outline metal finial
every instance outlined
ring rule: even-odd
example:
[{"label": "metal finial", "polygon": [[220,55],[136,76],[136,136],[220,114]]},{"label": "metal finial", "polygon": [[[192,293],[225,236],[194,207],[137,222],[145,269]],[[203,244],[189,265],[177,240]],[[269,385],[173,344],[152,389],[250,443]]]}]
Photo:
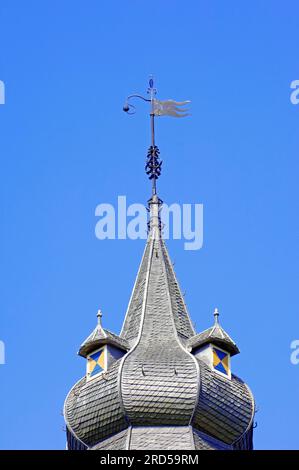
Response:
[{"label": "metal finial", "polygon": [[151,181],[152,179],[152,195],[156,195],[156,181],[159,177],[161,174],[161,170],[162,162],[160,159],[160,155],[159,157],[160,152],[157,146],[155,145],[150,147],[149,147],[148,151],[146,164],[145,169],[146,173],[148,176]]},{"label": "metal finial", "polygon": [[101,310],[99,309],[97,313],[98,323],[101,327],[102,325],[102,317],[103,315]]},{"label": "metal finial", "polygon": [[154,114],[154,105],[153,100],[157,92],[157,90],[158,89],[154,88],[154,79],[153,75],[150,75],[149,80],[149,87],[147,91],[147,92],[150,96],[151,104],[152,104],[152,108],[151,113]]},{"label": "metal finial", "polygon": [[151,145],[148,151],[146,165],[146,172],[152,183],[152,197],[157,195],[156,182],[161,173],[161,167],[162,163],[159,156],[159,150],[155,143],[155,118],[158,116],[170,116],[178,118],[184,117],[189,115],[188,111],[189,110],[183,107],[191,102],[189,101],[185,101],[165,100],[163,101],[156,99],[157,90],[155,87],[153,75],[150,75],[149,80],[149,85],[147,91],[149,98],[147,98],[139,94],[132,94],[128,96],[123,107],[124,112],[128,114],[135,114],[135,108],[131,103],[131,99],[140,99],[150,104],[150,114],[151,136]]},{"label": "metal finial", "polygon": [[219,313],[218,308],[215,308],[214,312],[215,324],[218,324]]},{"label": "metal finial", "polygon": [[150,75],[149,82],[149,86],[150,88],[154,88],[154,79],[153,75]]}]

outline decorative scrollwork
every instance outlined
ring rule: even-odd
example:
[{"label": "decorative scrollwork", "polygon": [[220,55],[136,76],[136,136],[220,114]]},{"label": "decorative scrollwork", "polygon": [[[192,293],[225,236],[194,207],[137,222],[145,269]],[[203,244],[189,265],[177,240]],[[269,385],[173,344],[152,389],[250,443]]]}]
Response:
[{"label": "decorative scrollwork", "polygon": [[150,180],[154,179],[157,180],[161,174],[161,170],[162,162],[159,156],[160,152],[157,146],[155,145],[149,147],[147,155],[147,159],[145,167],[146,174],[147,174]]}]

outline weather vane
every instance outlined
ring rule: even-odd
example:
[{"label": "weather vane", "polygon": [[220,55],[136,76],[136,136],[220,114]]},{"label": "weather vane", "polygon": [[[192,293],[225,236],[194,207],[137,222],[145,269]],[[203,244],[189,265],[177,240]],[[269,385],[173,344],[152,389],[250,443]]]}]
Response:
[{"label": "weather vane", "polygon": [[152,76],[150,76],[149,85],[147,92],[150,98],[145,98],[144,96],[137,94],[132,94],[128,96],[123,107],[124,111],[129,114],[135,114],[135,106],[130,102],[133,98],[137,98],[149,103],[150,103],[150,113],[151,135],[151,145],[148,150],[145,171],[152,183],[152,195],[156,195],[156,182],[161,173],[162,162],[159,156],[160,152],[155,143],[155,116],[169,116],[178,118],[185,117],[189,115],[188,109],[183,107],[184,106],[190,103],[190,101],[186,101],[180,102],[172,100],[166,100],[162,101],[156,99],[157,90],[154,87],[154,81]]}]

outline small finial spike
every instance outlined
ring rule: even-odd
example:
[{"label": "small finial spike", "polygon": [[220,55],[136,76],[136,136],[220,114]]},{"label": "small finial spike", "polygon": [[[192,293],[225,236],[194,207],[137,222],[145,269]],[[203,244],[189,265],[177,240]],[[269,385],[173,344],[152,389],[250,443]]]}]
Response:
[{"label": "small finial spike", "polygon": [[102,323],[102,317],[103,315],[101,310],[99,309],[97,313],[98,323],[101,327],[102,326],[101,321]]},{"label": "small finial spike", "polygon": [[214,312],[215,324],[218,324],[219,313],[218,308],[215,308]]}]

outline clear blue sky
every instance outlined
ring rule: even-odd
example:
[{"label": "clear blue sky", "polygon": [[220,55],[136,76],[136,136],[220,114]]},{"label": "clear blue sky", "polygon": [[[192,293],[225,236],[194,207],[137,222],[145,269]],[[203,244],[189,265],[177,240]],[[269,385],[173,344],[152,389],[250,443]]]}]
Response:
[{"label": "clear blue sky", "polygon": [[135,117],[130,118],[121,111],[125,96],[133,91],[145,92],[148,74],[155,73],[160,98],[192,99],[192,117],[184,120],[160,118],[156,132],[164,167],[159,184],[160,195],[167,203],[204,203],[204,247],[198,251],[184,251],[182,241],[169,241],[168,246],[191,315],[199,331],[211,325],[213,307],[219,308],[223,325],[240,347],[242,353],[232,360],[233,371],[247,381],[254,393],[259,410],[256,417],[255,447],[270,449],[299,449],[298,420],[299,367],[290,363],[290,342],[299,338],[298,271],[298,164],[299,107],[290,103],[290,82],[298,78],[299,4],[295,1],[161,1],[28,1],[2,0],[0,7],[0,79],[6,83],[6,104],[0,107],[1,203],[1,304],[0,339],[6,343],[6,364],[0,366],[1,395],[0,408],[0,447],[12,449],[62,449],[65,445],[61,412],[67,390],[85,373],[85,360],[76,356],[77,348],[95,325],[97,308],[102,307],[105,327],[119,333],[145,241],[98,241],[94,234],[96,205],[102,202],[114,203],[119,195],[126,195],[129,203],[146,201],[151,193],[143,168],[149,137],[148,120],[142,102]]}]

